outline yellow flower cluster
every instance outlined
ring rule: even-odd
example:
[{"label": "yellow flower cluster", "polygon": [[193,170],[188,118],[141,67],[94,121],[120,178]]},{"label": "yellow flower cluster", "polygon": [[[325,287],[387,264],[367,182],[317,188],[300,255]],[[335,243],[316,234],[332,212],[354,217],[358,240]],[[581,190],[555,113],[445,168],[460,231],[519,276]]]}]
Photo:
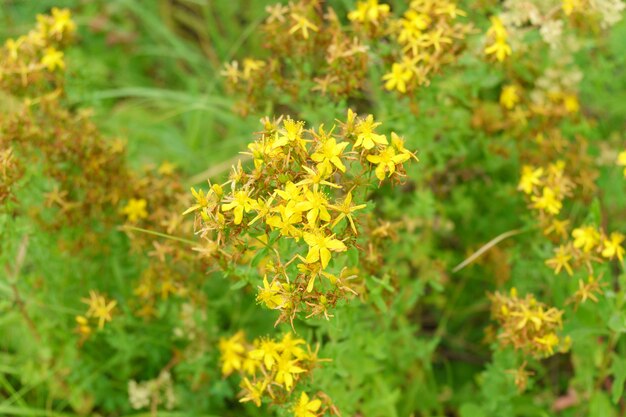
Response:
[{"label": "yellow flower cluster", "polygon": [[357,9],[349,12],[348,15],[349,20],[361,23],[366,25],[379,26],[389,14],[390,10],[390,6],[387,4],[379,4],[377,0],[357,1]]},{"label": "yellow flower cluster", "polygon": [[464,48],[464,40],[473,26],[456,21],[466,13],[459,9],[453,0],[422,0],[410,2],[409,9],[397,16],[392,13],[390,5],[374,0],[358,1],[355,9],[348,12],[348,20],[352,23],[351,27],[345,27],[332,7],[324,2],[300,0],[286,5],[278,4],[267,7],[268,16],[263,26],[264,45],[269,51],[270,58],[263,60],[248,58],[226,64],[221,74],[227,78],[229,88],[246,96],[238,105],[240,112],[247,113],[262,100],[267,100],[270,96],[276,101],[287,95],[299,100],[298,93],[313,80],[315,86],[307,88],[335,99],[351,97],[365,89],[369,65],[368,50],[380,56],[379,62],[391,63],[391,67],[382,79],[385,90],[408,94],[420,86],[428,84],[432,75],[446,65],[455,61]]},{"label": "yellow flower cluster", "polygon": [[15,39],[8,39],[0,51],[0,87],[4,84],[18,84],[24,87],[35,85],[39,82],[51,79],[45,74],[65,69],[64,54],[60,49],[72,40],[77,27],[71,18],[71,12],[67,9],[59,9],[54,7],[49,15],[37,15],[37,27],[26,34]]},{"label": "yellow flower cluster", "polygon": [[[0,149],[12,148],[11,155],[29,161],[41,158],[41,167],[51,181],[53,189],[46,192],[44,204],[29,213],[46,226],[56,227],[62,224],[76,226],[97,217],[101,220],[112,218],[104,215],[122,199],[129,182],[122,152],[104,139],[91,120],[89,111],[68,109],[63,102],[64,64],[62,49],[73,39],[76,29],[69,10],[53,8],[50,15],[38,15],[36,27],[23,36],[7,40],[0,50],[0,89],[9,103],[0,119]],[[97,240],[95,233],[85,233],[82,238]],[[50,212],[43,215],[44,207]]]},{"label": "yellow flower cluster", "polygon": [[565,197],[571,194],[573,183],[565,173],[565,164],[562,160],[552,164],[550,164],[547,168],[535,167],[527,165],[523,167],[518,189],[530,197],[531,207],[539,212],[542,219],[554,217],[558,215],[562,208]]},{"label": "yellow flower cluster", "polygon": [[309,90],[334,98],[345,98],[362,89],[367,79],[366,74],[368,59],[367,49],[357,37],[343,29],[340,20],[332,7],[319,1],[301,0],[284,5],[279,3],[266,8],[267,17],[261,28],[264,46],[268,51],[266,60],[247,58],[225,64],[222,74],[227,80],[227,85],[230,90],[245,96],[237,105],[237,110],[245,115],[270,97],[274,100],[282,100],[286,95],[298,100],[301,91]]},{"label": "yellow flower cluster", "polygon": [[243,60],[241,69],[238,61],[235,60],[224,65],[224,69],[219,73],[224,77],[233,85],[238,85],[241,81],[250,82],[255,80],[255,76],[263,74],[263,69],[267,66],[265,61],[247,58]]},{"label": "yellow flower cluster", "polygon": [[[286,333],[280,340],[271,338],[257,338],[250,343],[246,342],[245,334],[241,331],[228,338],[220,339],[219,346],[222,374],[227,377],[236,371],[242,378],[241,387],[240,402],[251,402],[260,407],[265,397],[273,404],[281,403],[291,396],[293,390],[306,376],[310,374],[320,360],[303,339],[296,338],[290,333]],[[299,399],[293,406],[294,417],[313,417],[322,413],[322,401],[318,399],[311,400],[306,393],[302,392]]]},{"label": "yellow flower cluster", "polygon": [[[133,254],[143,253],[149,257],[149,264],[141,273],[135,288],[138,315],[151,316],[156,314],[156,302],[172,295],[182,296],[192,293],[193,277],[203,279],[206,266],[200,259],[203,253],[189,250],[189,240],[182,238],[193,234],[193,220],[185,221],[181,213],[188,204],[188,193],[180,184],[173,164],[165,162],[158,167],[150,165],[141,170],[131,170],[126,163],[124,140],[105,138],[91,119],[91,112],[86,109],[75,109],[64,102],[64,61],[59,61],[60,51],[73,39],[76,29],[69,10],[53,8],[50,15],[37,16],[37,26],[26,35],[6,42],[0,51],[0,91],[10,105],[0,119],[0,199],[3,203],[8,198],[20,204],[11,191],[27,161],[38,160],[41,164],[30,164],[36,173],[39,168],[47,180],[42,204],[22,210],[44,229],[55,230],[84,226],[85,234],[75,234],[76,238],[60,240],[59,249],[74,252],[81,250],[106,251],[108,242],[100,234],[124,221]],[[109,320],[113,305],[97,294],[92,293],[88,314],[77,317],[77,331],[83,339],[92,333],[92,319],[101,327]],[[62,62],[51,71],[48,64]],[[144,228],[143,232],[137,229],[138,224]]]},{"label": "yellow flower cluster", "polygon": [[562,338],[557,335],[562,326],[562,319],[563,311],[550,307],[536,300],[532,293],[523,298],[519,297],[514,287],[507,296],[498,292],[489,295],[491,302],[491,314],[493,319],[497,321],[501,329],[498,339],[502,346],[513,346],[516,350],[520,350],[538,357],[545,357],[553,355],[556,349],[563,351],[569,350],[569,337]]},{"label": "yellow flower cluster", "polygon": [[587,300],[598,301],[596,294],[602,294],[604,284],[600,283],[594,266],[616,259],[623,263],[625,251],[623,244],[626,238],[622,233],[617,232],[607,233],[600,228],[590,225],[583,225],[569,232],[570,220],[558,220],[557,216],[561,210],[563,197],[569,194],[572,183],[563,174],[564,164],[557,162],[546,169],[529,166],[524,167],[518,189],[531,196],[533,203],[531,207],[539,211],[542,229],[545,235],[554,237],[558,246],[554,248],[554,255],[544,263],[553,270],[556,275],[564,271],[571,277],[579,269],[584,269],[588,280],[578,278],[578,288],[569,301],[577,305]]},{"label": "yellow flower cluster", "polygon": [[[358,233],[358,212],[366,208],[363,198],[370,180],[366,179],[371,172],[380,180],[399,180],[404,174],[404,163],[416,156],[404,147],[403,140],[393,132],[390,138],[376,131],[380,124],[370,115],[361,119],[349,109],[346,121],[327,130],[322,124],[318,129],[306,130],[304,122],[286,118],[275,121],[264,119],[264,130],[258,139],[247,146],[255,165],[247,171],[240,164],[234,168],[229,181],[223,185],[214,184],[207,192],[192,190],[197,203],[185,212],[198,212],[199,233],[214,250],[212,254],[218,259],[226,257],[231,262],[246,251],[266,251],[270,260],[263,265],[264,274],[273,274],[271,279],[264,277],[257,299],[269,308],[281,310],[280,320],[292,319],[297,311],[305,308],[314,315],[323,314],[328,318],[327,309],[353,291],[346,282],[354,277],[345,266],[346,258],[333,264],[332,259],[339,253],[354,247]],[[320,277],[326,278],[326,284],[320,281]]]},{"label": "yellow flower cluster", "polygon": [[77,332],[81,337],[81,343],[85,341],[92,333],[92,328],[89,320],[97,321],[97,329],[102,330],[106,322],[112,321],[112,313],[118,303],[114,300],[108,301],[106,297],[93,290],[89,292],[89,299],[82,299],[82,302],[88,305],[88,309],[85,315],[79,315],[75,317],[77,325]]},{"label": "yellow flower cluster", "polygon": [[488,56],[494,56],[497,61],[502,62],[509,56],[512,54],[512,50],[510,46],[507,42],[508,37],[508,33],[501,19],[497,16],[491,16],[491,27],[488,29],[487,34],[488,42],[483,52]]},{"label": "yellow flower cluster", "polygon": [[456,55],[461,49],[461,43],[471,29],[471,25],[456,23],[457,18],[467,14],[458,8],[455,2],[446,0],[441,1],[425,0],[413,1],[399,19],[391,15],[389,4],[378,4],[377,0],[357,2],[357,9],[349,13],[348,18],[356,24],[358,29],[363,27],[370,38],[389,37],[395,49],[389,59],[394,61],[389,72],[383,76],[385,90],[403,93],[410,93],[418,87],[429,83],[430,74],[438,72],[442,66],[454,61]]},{"label": "yellow flower cluster", "polygon": [[621,233],[615,232],[608,234],[594,226],[586,225],[573,230],[571,235],[573,239],[567,240],[555,249],[555,255],[546,261],[546,265],[553,269],[555,274],[559,274],[562,270],[566,271],[568,275],[572,276],[575,269],[586,267],[587,271],[590,275],[594,274],[593,263],[603,263],[608,260],[612,260],[616,258],[622,263],[625,251],[622,245],[626,237]]},{"label": "yellow flower cluster", "polygon": [[[572,230],[571,235],[568,231],[570,220],[561,220],[557,217],[562,210],[564,197],[571,195],[573,183],[564,172],[565,165],[561,160],[545,168],[530,166],[523,167],[518,189],[530,197],[531,203],[530,207],[539,212],[541,224],[545,235],[554,236],[558,245],[554,250],[554,256],[545,262],[557,275],[563,271],[572,276],[576,269],[585,267],[588,275],[590,284],[586,284],[581,280],[579,284],[582,291],[590,285],[599,291],[593,283],[595,279],[594,264],[601,264],[616,259],[621,263],[624,258],[625,250],[623,244],[626,238],[622,233],[618,232],[607,233],[603,230],[591,225],[583,225]],[[577,298],[587,299],[591,297],[585,296]]]},{"label": "yellow flower cluster", "polygon": [[191,198],[181,184],[176,168],[172,163],[164,162],[158,166],[149,165],[137,173],[133,172],[129,184],[131,188],[126,195],[132,196],[120,210],[127,220],[122,228],[130,239],[132,253],[146,253],[150,261],[140,274],[133,292],[138,302],[137,315],[148,318],[158,314],[157,302],[166,300],[172,296],[198,298],[198,292],[192,290],[204,275],[201,271],[205,271],[206,265],[202,262],[203,254],[200,247],[190,251],[189,245],[195,243],[185,238],[193,234],[193,221],[184,217],[181,213],[189,205]]}]

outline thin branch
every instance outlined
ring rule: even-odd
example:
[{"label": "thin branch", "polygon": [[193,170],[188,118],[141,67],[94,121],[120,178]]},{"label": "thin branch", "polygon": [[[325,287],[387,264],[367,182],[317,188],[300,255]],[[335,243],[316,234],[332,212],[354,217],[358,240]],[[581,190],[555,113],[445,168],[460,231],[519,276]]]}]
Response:
[{"label": "thin branch", "polygon": [[160,237],[185,243],[192,245],[198,245],[198,242],[191,240],[170,235],[163,233],[128,225],[119,226],[119,230],[125,231],[127,230],[140,232]]},{"label": "thin branch", "polygon": [[488,242],[476,251],[470,256],[458,265],[452,270],[452,273],[456,273],[470,264],[490,249],[492,248],[502,241],[508,238],[528,231],[528,229],[515,229],[510,231],[503,233],[494,238]]},{"label": "thin branch", "polygon": [[241,154],[221,163],[214,165],[206,170],[191,177],[187,181],[187,183],[192,184],[197,184],[203,182],[207,180],[215,177],[227,171],[232,167],[237,165],[239,161],[244,162],[249,161],[252,157],[247,154]]}]

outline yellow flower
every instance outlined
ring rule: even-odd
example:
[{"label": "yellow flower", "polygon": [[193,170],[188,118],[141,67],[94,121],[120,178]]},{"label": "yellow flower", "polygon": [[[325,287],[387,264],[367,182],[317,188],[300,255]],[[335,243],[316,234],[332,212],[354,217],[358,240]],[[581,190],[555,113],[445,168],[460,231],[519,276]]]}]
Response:
[{"label": "yellow flower", "polygon": [[298,338],[294,339],[292,333],[285,333],[282,338],[279,344],[282,351],[284,355],[291,357],[302,358],[306,355],[303,349],[298,346],[306,344],[305,340]]},{"label": "yellow flower", "polygon": [[508,35],[507,31],[499,17],[493,15],[490,20],[492,25],[487,32],[487,36],[491,38],[492,44],[487,46],[484,51],[486,55],[494,55],[499,62],[503,62],[507,56],[511,55],[512,51],[507,42]]},{"label": "yellow flower", "polygon": [[579,10],[581,9],[582,5],[582,1],[580,0],[563,0],[562,3],[562,8],[564,12],[567,16],[571,15],[574,11]]},{"label": "yellow flower", "polygon": [[322,184],[334,188],[342,188],[341,186],[330,182],[325,179],[333,173],[319,170],[317,171],[306,166],[302,166],[303,170],[307,173],[302,180],[295,184],[299,186],[308,185],[312,185],[316,186]]},{"label": "yellow flower", "polygon": [[559,274],[562,269],[564,268],[570,276],[574,273],[569,262],[572,258],[571,250],[569,246],[560,246],[555,249],[555,256],[552,258],[545,261],[546,265],[554,269],[555,274]]},{"label": "yellow flower", "polygon": [[317,169],[322,173],[327,173],[329,174],[333,171],[332,166],[334,166],[342,172],[346,171],[345,165],[341,161],[342,154],[349,143],[347,142],[341,142],[337,144],[335,139],[331,137],[326,139],[317,150],[316,152],[311,155],[311,159],[315,162],[317,162]]},{"label": "yellow flower", "polygon": [[512,50],[510,46],[503,40],[498,40],[491,45],[486,47],[484,51],[486,55],[494,55],[499,62],[503,62],[506,58],[512,54]]},{"label": "yellow flower", "polygon": [[502,106],[507,109],[510,110],[514,108],[520,100],[519,96],[518,87],[514,85],[506,85],[502,90],[499,101]]},{"label": "yellow flower", "polygon": [[245,348],[243,344],[244,342],[244,333],[240,331],[228,339],[224,338],[220,339],[218,346],[220,353],[220,359],[222,363],[222,373],[225,377],[229,375],[235,370],[240,370],[242,367],[244,356]]},{"label": "yellow flower", "polygon": [[75,32],[76,28],[76,24],[72,21],[71,17],[71,13],[69,9],[60,9],[56,7],[53,7],[51,12],[52,18],[52,23],[50,29],[50,33],[54,35],[61,36],[65,34],[71,34]]},{"label": "yellow flower", "polygon": [[394,147],[387,147],[377,155],[368,155],[367,160],[372,163],[377,165],[375,172],[378,179],[382,181],[385,179],[385,173],[389,171],[389,178],[396,170],[396,165],[405,162],[411,157],[406,154],[396,154]]},{"label": "yellow flower", "polygon": [[267,386],[267,382],[264,380],[251,383],[248,378],[244,378],[241,384],[244,394],[244,396],[238,401],[242,403],[252,401],[257,407],[261,407],[261,400],[264,392]]},{"label": "yellow flower", "polygon": [[276,194],[285,200],[285,202],[297,202],[301,201],[302,197],[301,198],[302,188],[290,181],[285,184],[284,190],[277,189],[275,190]]},{"label": "yellow flower", "polygon": [[16,61],[19,55],[19,50],[23,42],[24,38],[20,36],[17,40],[9,39],[5,42],[5,47],[7,48],[8,52],[9,60],[12,61]]},{"label": "yellow flower", "polygon": [[267,217],[272,209],[272,204],[275,196],[271,196],[266,202],[260,198],[256,201],[254,201],[253,206],[253,210],[257,211],[257,215],[248,223],[249,227],[259,220],[263,218]]},{"label": "yellow flower", "polygon": [[581,248],[585,252],[591,252],[600,242],[600,235],[598,231],[592,226],[584,226],[586,227],[577,228],[572,231],[572,236],[574,239],[574,248]]},{"label": "yellow flower", "polygon": [[373,115],[368,115],[365,119],[358,121],[355,127],[355,132],[357,139],[353,148],[362,147],[367,150],[372,149],[376,144],[383,145],[389,144],[385,135],[376,134],[374,130],[382,123],[378,122],[374,122]]},{"label": "yellow flower", "polygon": [[289,10],[289,8],[283,5],[278,3],[278,4],[266,6],[265,10],[268,14],[267,21],[268,23],[277,22],[285,22],[285,15]]},{"label": "yellow flower", "polygon": [[584,303],[589,299],[596,303],[599,301],[595,294],[596,292],[603,295],[602,284],[591,275],[588,278],[588,282],[586,283],[581,279],[579,279],[579,288],[574,295],[573,298],[578,303]]},{"label": "yellow flower", "polygon": [[94,291],[90,291],[90,299],[83,299],[82,302],[88,304],[89,308],[87,314],[86,312],[87,317],[92,317],[98,319],[98,328],[103,329],[106,322],[112,321],[112,317],[111,314],[117,303],[115,300],[108,302],[104,296],[100,295]]},{"label": "yellow flower", "polygon": [[131,223],[135,223],[140,219],[144,219],[148,217],[148,213],[146,209],[147,205],[147,201],[144,199],[139,199],[131,198],[124,208],[122,209],[122,213],[126,215],[128,219]]},{"label": "yellow flower", "polygon": [[229,82],[236,85],[239,81],[239,78],[243,75],[239,70],[239,63],[234,60],[229,63],[225,63],[222,71],[220,71],[220,75],[228,79]]},{"label": "yellow flower", "polygon": [[290,146],[296,146],[305,149],[306,143],[302,136],[304,125],[304,121],[296,121],[288,117],[288,118],[283,121],[283,126],[278,137],[274,142],[273,147],[275,148],[284,146],[290,144]]},{"label": "yellow flower", "polygon": [[331,217],[327,209],[328,203],[326,196],[321,192],[315,188],[313,190],[305,189],[304,196],[304,200],[297,204],[296,207],[297,211],[307,212],[306,217],[310,226],[315,226],[318,219],[328,223],[331,219]]},{"label": "yellow flower", "polygon": [[301,231],[295,227],[302,222],[302,217],[300,213],[295,210],[295,202],[290,202],[286,205],[282,204],[273,209],[278,212],[280,216],[271,216],[267,218],[266,223],[273,228],[279,229],[282,236],[289,236],[300,239]]},{"label": "yellow flower", "polygon": [[555,191],[548,187],[543,187],[543,192],[540,197],[536,196],[532,196],[531,199],[534,203],[533,207],[537,209],[542,210],[551,214],[555,215],[559,213],[562,207],[562,203],[556,196]]},{"label": "yellow flower", "polygon": [[626,149],[625,151],[620,152],[618,155],[617,161],[617,165],[625,167],[623,173],[626,178]]},{"label": "yellow flower", "polygon": [[447,14],[450,18],[454,19],[458,16],[465,16],[467,15],[463,10],[459,9],[456,5],[452,3],[442,2],[443,4],[436,9],[435,8],[435,13],[440,14]]},{"label": "yellow flower", "polygon": [[452,40],[451,38],[443,35],[444,31],[440,27],[427,33],[422,37],[422,41],[425,46],[433,46],[436,52],[440,52],[442,48],[442,43],[452,44]]},{"label": "yellow flower", "polygon": [[64,55],[63,52],[59,51],[52,47],[50,47],[45,49],[44,55],[41,60],[41,64],[48,69],[48,71],[52,72],[57,68],[61,69],[65,69],[65,64],[63,58]]},{"label": "yellow flower", "polygon": [[567,229],[570,221],[568,220],[564,220],[552,219],[552,220],[549,226],[545,228],[544,233],[547,237],[548,236],[554,233],[556,236],[560,236],[562,239],[566,239],[568,235]]},{"label": "yellow flower", "polygon": [[357,115],[350,107],[347,112],[346,121],[346,122],[343,126],[346,132],[346,133],[351,134],[353,131],[355,127],[355,123]]},{"label": "yellow flower", "polygon": [[389,91],[396,89],[402,93],[406,93],[406,83],[410,81],[414,73],[409,69],[402,63],[394,63],[392,66],[391,72],[384,75],[382,80],[386,81],[385,83],[385,89]]},{"label": "yellow flower", "polygon": [[368,205],[364,204],[353,206],[352,203],[352,194],[350,191],[340,205],[329,205],[330,208],[339,212],[339,214],[332,224],[332,227],[335,227],[339,222],[345,218],[347,218],[352,229],[356,236],[357,232],[354,221],[352,215],[353,212],[364,208]]},{"label": "yellow flower", "polygon": [[252,156],[254,161],[255,168],[259,168],[266,163],[270,163],[278,158],[282,157],[282,150],[278,147],[274,147],[274,139],[268,137],[267,140],[256,141],[248,144],[249,153],[245,153]]},{"label": "yellow flower", "polygon": [[520,330],[527,326],[530,323],[534,324],[535,330],[540,330],[542,326],[543,322],[537,310],[530,308],[524,304],[521,304],[519,307],[520,311],[509,313],[513,317],[518,317],[519,321],[515,327],[516,330]]},{"label": "yellow flower", "polygon": [[429,26],[432,21],[429,15],[408,9],[404,14],[400,21],[402,27],[398,36],[398,41],[403,44],[411,44],[419,41],[423,31]]},{"label": "yellow flower", "polygon": [[319,32],[319,28],[306,18],[295,13],[291,13],[291,18],[295,21],[295,25],[291,27],[289,33],[293,34],[298,31],[301,31],[304,39],[308,39],[309,35],[309,29],[315,32]]},{"label": "yellow flower", "polygon": [[522,175],[520,181],[518,185],[518,190],[520,190],[527,194],[531,194],[533,190],[534,186],[538,186],[541,185],[541,178],[544,172],[543,168],[535,168],[526,164],[522,169]]},{"label": "yellow flower", "polygon": [[618,232],[614,232],[610,234],[610,238],[603,241],[603,249],[601,254],[606,258],[613,259],[616,255],[620,262],[623,261],[623,257],[625,251],[621,244],[625,239],[624,235]]},{"label": "yellow flower", "polygon": [[399,136],[394,132],[392,132],[391,135],[391,141],[392,145],[398,153],[408,156],[408,158],[413,158],[416,162],[420,162],[416,155],[408,150],[404,147],[404,139]]},{"label": "yellow flower", "polygon": [[303,235],[305,242],[309,245],[309,250],[306,259],[306,263],[312,263],[320,261],[322,265],[322,268],[326,268],[331,258],[331,251],[338,252],[348,250],[344,243],[337,239],[335,239],[335,235],[331,235],[327,236],[322,230],[317,230],[313,233],[305,232]]},{"label": "yellow flower", "polygon": [[81,341],[85,340],[91,335],[92,331],[91,327],[89,325],[88,319],[85,317],[79,315],[75,317],[75,320],[77,324],[77,331],[81,336]]},{"label": "yellow flower", "polygon": [[568,94],[563,97],[563,103],[565,108],[567,112],[572,114],[577,113],[580,109],[580,104],[578,98],[575,94]]},{"label": "yellow flower", "polygon": [[247,58],[243,60],[243,78],[246,80],[250,79],[253,73],[258,71],[267,65],[264,61]]},{"label": "yellow flower", "polygon": [[270,339],[262,339],[259,345],[258,349],[253,350],[250,352],[250,356],[262,361],[268,371],[272,369],[276,363],[280,356],[279,352],[280,348],[279,344],[274,341]]},{"label": "yellow flower", "polygon": [[349,20],[364,23],[371,23],[376,25],[390,13],[390,6],[387,4],[378,4],[378,0],[367,0],[357,2],[357,9],[349,12],[348,17]]},{"label": "yellow flower", "polygon": [[255,201],[249,197],[249,192],[245,190],[242,190],[235,193],[233,197],[231,202],[222,205],[222,211],[226,212],[232,210],[234,214],[234,224],[239,225],[242,221],[244,212],[249,212],[252,208]]},{"label": "yellow flower", "polygon": [[290,356],[284,354],[279,357],[277,364],[277,372],[275,378],[275,382],[282,385],[289,391],[293,388],[294,378],[295,376],[300,373],[306,372],[306,370],[296,365],[297,361],[290,359]]},{"label": "yellow flower", "polygon": [[264,276],[263,281],[263,287],[259,287],[259,291],[257,297],[257,301],[265,304],[268,308],[273,309],[280,308],[284,303],[283,295],[279,295],[283,286],[278,281],[274,281],[270,285],[266,276]]},{"label": "yellow flower", "polygon": [[501,19],[497,16],[493,16],[490,18],[491,26],[487,32],[487,36],[493,37],[495,39],[507,39],[508,35],[507,31]]},{"label": "yellow flower", "polygon": [[194,211],[202,209],[209,206],[209,191],[205,195],[202,189],[196,191],[194,187],[191,187],[191,192],[193,196],[196,200],[196,204],[186,210],[182,215],[185,215]]},{"label": "yellow flower", "polygon": [[243,361],[242,366],[242,370],[247,374],[252,376],[256,374],[257,370],[261,368],[261,361],[257,358],[252,356],[250,351],[248,351]]},{"label": "yellow flower", "polygon": [[162,162],[158,169],[158,173],[161,175],[167,176],[171,175],[175,172],[176,168],[176,164],[174,164],[168,161],[163,161],[165,162]]},{"label": "yellow flower", "polygon": [[554,349],[559,343],[559,339],[555,333],[549,333],[542,337],[537,337],[533,340],[539,344],[542,350],[545,350],[547,355],[551,355],[554,353]]},{"label": "yellow flower", "polygon": [[321,400],[318,399],[310,400],[308,395],[304,392],[302,392],[300,398],[293,408],[294,417],[316,417],[319,415],[317,413],[321,406],[322,405]]}]

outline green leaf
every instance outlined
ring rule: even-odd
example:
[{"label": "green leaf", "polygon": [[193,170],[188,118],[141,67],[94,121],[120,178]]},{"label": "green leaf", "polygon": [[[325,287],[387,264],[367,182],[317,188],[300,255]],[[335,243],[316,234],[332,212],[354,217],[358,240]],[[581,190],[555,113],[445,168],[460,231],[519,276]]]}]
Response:
[{"label": "green leaf", "polygon": [[592,395],[589,407],[589,417],[612,417],[616,415],[614,408],[609,400],[607,395],[603,392],[597,391]]},{"label": "green leaf", "polygon": [[235,291],[240,289],[244,287],[249,283],[243,279],[239,281],[230,286],[230,290]]},{"label": "green leaf", "polygon": [[359,256],[358,249],[354,247],[348,249],[347,254],[349,265],[358,265]]},{"label": "green leaf", "polygon": [[476,404],[472,403],[466,403],[461,406],[459,410],[460,417],[486,417],[487,415],[481,407]]},{"label": "green leaf", "polygon": [[626,332],[626,317],[623,312],[614,312],[608,322],[608,327],[615,332],[622,333]]},{"label": "green leaf", "polygon": [[613,358],[611,369],[611,374],[613,375],[614,379],[611,390],[612,403],[617,404],[622,397],[623,392],[624,388],[624,384],[626,381],[626,359],[620,357],[616,355]]}]

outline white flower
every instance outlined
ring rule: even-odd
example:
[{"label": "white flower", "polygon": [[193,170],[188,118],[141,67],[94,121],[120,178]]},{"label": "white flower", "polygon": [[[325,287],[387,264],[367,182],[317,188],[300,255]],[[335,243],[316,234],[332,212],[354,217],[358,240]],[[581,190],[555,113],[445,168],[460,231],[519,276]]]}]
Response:
[{"label": "white flower", "polygon": [[540,28],[540,33],[544,41],[549,44],[551,48],[555,49],[560,46],[563,29],[563,20],[550,20],[543,24]]}]

